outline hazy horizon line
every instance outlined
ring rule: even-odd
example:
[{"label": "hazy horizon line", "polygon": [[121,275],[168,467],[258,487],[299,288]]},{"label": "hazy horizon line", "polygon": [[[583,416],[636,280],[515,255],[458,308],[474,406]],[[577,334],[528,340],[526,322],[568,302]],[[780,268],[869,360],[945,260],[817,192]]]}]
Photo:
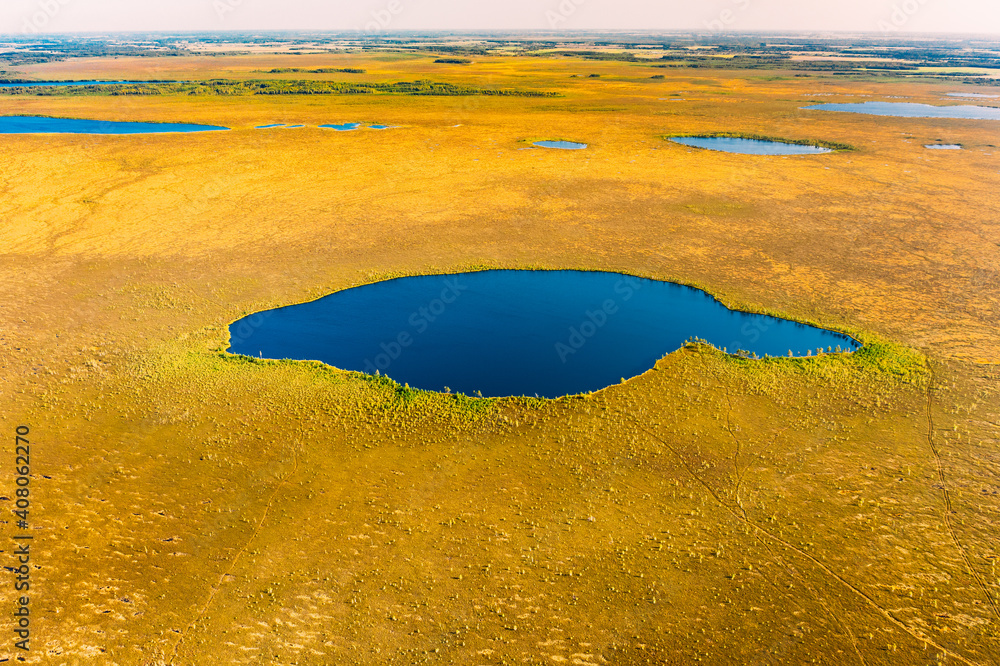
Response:
[{"label": "hazy horizon line", "polygon": [[373,31],[355,27],[322,29],[308,28],[250,28],[228,29],[170,29],[158,30],[140,29],[118,30],[89,29],[70,31],[40,31],[28,34],[13,32],[0,32],[0,37],[16,36],[21,38],[84,35],[121,35],[152,34],[175,35],[224,34],[240,35],[250,33],[331,35],[348,34],[358,34],[376,38],[395,35],[420,34],[477,35],[496,34],[528,34],[551,35],[598,34],[693,35],[718,37],[748,35],[855,35],[876,37],[885,40],[909,37],[946,36],[986,37],[1000,40],[1000,32],[934,31],[895,31],[889,35],[877,30],[760,29],[754,30],[741,30],[729,29],[718,31],[703,29],[593,28],[568,28],[557,30],[538,28],[417,28]]}]

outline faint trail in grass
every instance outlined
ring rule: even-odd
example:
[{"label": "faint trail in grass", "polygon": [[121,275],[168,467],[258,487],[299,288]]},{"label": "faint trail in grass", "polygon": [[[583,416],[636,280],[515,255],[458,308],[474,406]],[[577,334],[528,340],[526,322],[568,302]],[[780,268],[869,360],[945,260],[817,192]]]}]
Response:
[{"label": "faint trail in grass", "polygon": [[735,480],[734,485],[734,496],[736,503],[746,517],[746,512],[742,504],[740,496],[740,492],[744,474],[744,470],[741,470],[739,461],[742,447],[740,438],[736,434],[733,428],[731,416],[733,410],[732,399],[727,386],[726,391],[728,406],[726,417],[726,428],[735,443],[735,448],[733,456],[733,463]]},{"label": "faint trail in grass", "polygon": [[772,560],[787,571],[790,576],[798,580],[802,585],[824,609],[833,622],[841,627],[846,635],[850,638],[851,644],[862,666],[868,666],[859,648],[854,634],[849,627],[833,610],[826,602],[820,593],[810,585],[805,577],[799,574],[793,566],[785,562],[779,555],[775,554],[769,543],[757,534],[757,538],[772,555]]},{"label": "faint trail in grass", "polygon": [[[824,610],[833,623],[839,625],[850,640],[856,654],[862,666],[868,666],[857,644],[854,634],[826,602],[817,590],[812,587],[804,577],[797,572],[793,566],[787,563],[779,556],[775,554],[770,544],[759,533],[754,536],[771,555],[771,560],[786,571],[789,576],[797,580],[812,596],[815,600]],[[737,471],[737,478],[735,495],[736,507],[742,514],[744,520],[750,522],[745,508],[742,503],[739,496],[739,487],[742,476],[736,463],[737,458],[734,457],[734,466]],[[736,443],[736,457],[740,450],[740,442],[732,428],[728,427],[729,431]],[[731,421],[732,401],[727,388],[727,397],[729,401],[730,413],[727,413],[727,426]],[[774,444],[777,438],[785,429],[779,430],[765,448],[765,450]],[[717,379],[721,385],[721,379]]]},{"label": "faint trail in grass", "polygon": [[252,534],[241,549],[234,555],[227,570],[220,576],[219,581],[212,589],[208,599],[197,617],[188,624],[178,638],[172,651],[170,664],[176,659],[180,648],[186,636],[205,617],[217,594],[221,589],[226,578],[231,575],[241,557],[249,548],[260,532],[263,524],[266,520],[272,505],[279,492],[285,485],[290,478],[297,473],[298,457],[293,450],[293,469],[281,479],[272,492],[265,506],[261,516]]},{"label": "faint trail in grass", "polygon": [[734,441],[735,445],[735,450],[733,456],[734,480],[734,487],[733,491],[736,503],[746,519],[746,512],[742,504],[740,497],[740,490],[743,478],[743,473],[740,468],[739,461],[741,450],[741,442],[733,430],[731,418],[733,407],[732,397],[728,385],[723,382],[718,374],[713,370],[709,368],[703,355],[699,355],[699,358],[705,371],[711,373],[715,378],[718,384],[724,388],[728,406],[726,414],[726,429]]},{"label": "faint trail in grass", "polygon": [[911,627],[897,618],[884,608],[868,594],[850,582],[816,557],[790,543],[778,535],[742,515],[740,511],[724,501],[716,492],[687,462],[674,447],[654,432],[650,430],[632,414],[615,409],[616,413],[634,422],[637,428],[659,442],[672,453],[689,475],[711,495],[716,502],[738,520],[765,535],[770,539],[810,561],[823,571],[861,599],[877,613],[919,642],[935,648],[944,654],[968,666],[986,666],[971,660],[942,646],[918,629]]},{"label": "faint trail in grass", "polygon": [[934,456],[944,504],[944,521],[955,545],[960,553],[967,568],[976,581],[986,598],[997,618],[1000,619],[1000,611],[997,604],[985,583],[974,567],[966,549],[961,542],[955,529],[951,516],[955,513],[952,505],[949,491],[946,484],[943,462],[934,440],[933,403],[933,388],[935,377],[932,364],[929,360],[927,366],[930,374],[930,378],[927,386],[926,397],[927,441]]}]

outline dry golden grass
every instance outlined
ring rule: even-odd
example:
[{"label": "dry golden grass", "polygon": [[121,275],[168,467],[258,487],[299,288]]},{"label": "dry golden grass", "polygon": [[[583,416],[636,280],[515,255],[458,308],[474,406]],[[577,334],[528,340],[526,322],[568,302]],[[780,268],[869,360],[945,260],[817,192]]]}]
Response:
[{"label": "dry golden grass", "polygon": [[[463,84],[559,91],[557,99],[374,96],[258,97],[1,97],[0,111],[122,120],[201,122],[233,127],[223,134],[148,136],[2,136],[0,406],[7,433],[28,422],[34,443],[36,535],[33,663],[99,664],[671,663],[988,664],[1000,662],[997,530],[1000,493],[1000,273],[995,122],[879,118],[798,110],[817,93],[846,92],[934,101],[950,86],[773,77],[768,73],[653,70],[623,63],[484,58],[468,68],[432,64],[427,56],[255,56],[71,61],[24,68],[39,78],[257,78],[252,69],[363,66],[369,74],[327,76],[372,81],[431,79]],[[859,362],[739,362],[699,347],[670,354],[648,373],[589,397],[542,403],[514,400],[469,403],[431,393],[403,397],[388,384],[311,364],[248,362],[222,356],[229,322],[250,311],[301,301],[382,276],[483,266],[611,269],[702,285],[726,301],[878,337],[923,356],[932,371],[902,379]],[[689,149],[662,141],[662,135],[718,130],[850,143],[857,151],[797,158],[748,157]],[[256,124],[350,122],[401,124],[389,131],[253,130]],[[525,138],[583,140],[586,151],[521,150]],[[921,144],[939,140],[966,145],[961,153],[926,151]]]}]

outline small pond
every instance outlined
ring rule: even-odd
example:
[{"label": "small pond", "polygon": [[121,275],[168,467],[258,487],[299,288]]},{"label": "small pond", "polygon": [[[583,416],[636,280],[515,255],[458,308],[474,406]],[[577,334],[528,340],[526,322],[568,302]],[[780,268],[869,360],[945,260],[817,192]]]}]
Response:
[{"label": "small pond", "polygon": [[538,147],[558,149],[569,150],[579,150],[587,148],[587,144],[565,141],[556,141],[544,140],[542,141],[533,142],[533,145]]},{"label": "small pond", "polygon": [[226,131],[227,127],[192,124],[132,122],[126,122],[35,116],[0,116],[0,134],[28,134],[51,133],[92,134],[117,135],[184,132]]},{"label": "small pond", "polygon": [[855,113],[880,116],[890,116],[916,118],[948,118],[961,119],[1000,120],[1000,108],[966,105],[959,105],[937,106],[916,103],[876,102],[872,101],[861,103],[828,103],[802,107],[809,110],[820,110]]},{"label": "small pond", "polygon": [[742,350],[762,356],[804,356],[819,349],[856,350],[860,344],[846,335],[778,318],[730,310],[704,291],[680,285],[607,272],[492,270],[472,273],[401,278],[347,289],[310,302],[251,314],[230,325],[231,353],[274,359],[318,360],[342,369],[385,375],[416,388],[498,396],[520,395],[552,397],[598,390],[649,370],[661,356],[681,348],[687,339],[697,336],[731,352]]},{"label": "small pond", "polygon": [[756,155],[806,155],[828,153],[833,151],[829,148],[811,145],[798,144],[774,141],[727,137],[671,137],[670,141],[687,146],[732,153]]},{"label": "small pond", "polygon": [[338,131],[352,131],[358,129],[361,125],[361,123],[345,123],[341,124],[329,124],[319,125],[320,128],[331,129]]},{"label": "small pond", "polygon": [[928,149],[945,150],[962,150],[962,146],[959,144],[925,144],[924,147]]}]

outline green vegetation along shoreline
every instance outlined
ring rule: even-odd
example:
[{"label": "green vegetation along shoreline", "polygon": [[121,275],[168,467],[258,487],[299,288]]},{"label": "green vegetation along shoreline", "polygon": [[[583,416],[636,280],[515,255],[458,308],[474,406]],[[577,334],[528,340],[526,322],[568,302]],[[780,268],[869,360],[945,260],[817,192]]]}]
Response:
[{"label": "green vegetation along shoreline", "polygon": [[215,80],[188,82],[170,82],[81,86],[77,87],[57,86],[13,87],[0,89],[0,94],[10,95],[59,96],[139,96],[177,94],[223,96],[274,95],[394,94],[442,96],[470,96],[474,95],[524,97],[557,97],[562,95],[554,92],[503,88],[484,88],[425,80],[386,83],[321,81],[253,80],[240,81],[236,80],[219,79]]}]

